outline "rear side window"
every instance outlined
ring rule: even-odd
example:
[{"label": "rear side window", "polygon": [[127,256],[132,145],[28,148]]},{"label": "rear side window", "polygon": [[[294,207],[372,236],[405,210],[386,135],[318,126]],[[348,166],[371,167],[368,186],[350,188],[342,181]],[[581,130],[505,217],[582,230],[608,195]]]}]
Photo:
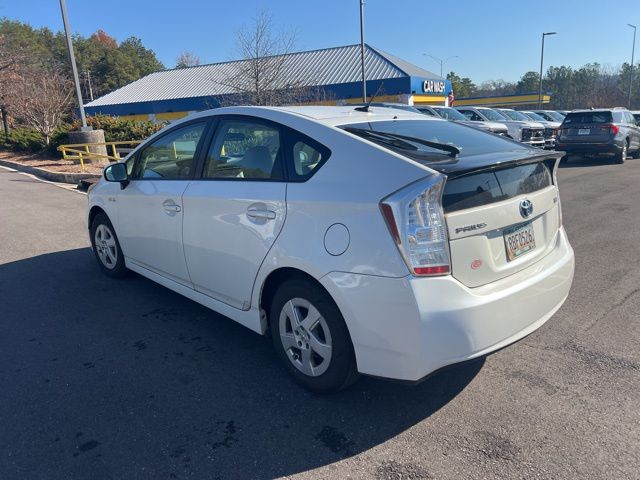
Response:
[{"label": "rear side window", "polygon": [[280,156],[281,148],[280,132],[278,128],[258,121],[241,119],[239,120],[223,120],[218,127],[207,156],[204,167],[203,178],[216,179],[281,180]]},{"label": "rear side window", "polygon": [[595,111],[593,112],[576,112],[568,113],[563,122],[564,125],[577,124],[588,124],[611,123],[613,120],[611,112],[607,111]]},{"label": "rear side window", "polygon": [[451,179],[446,182],[443,197],[443,206],[445,213],[476,207],[512,198],[516,196],[530,193],[552,185],[551,165],[544,163],[536,163],[517,166],[489,172],[480,172]]}]

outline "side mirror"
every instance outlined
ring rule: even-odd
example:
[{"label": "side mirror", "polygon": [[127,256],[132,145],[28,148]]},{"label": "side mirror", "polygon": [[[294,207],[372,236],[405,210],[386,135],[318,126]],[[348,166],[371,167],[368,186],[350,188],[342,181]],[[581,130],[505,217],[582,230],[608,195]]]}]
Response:
[{"label": "side mirror", "polygon": [[127,168],[125,163],[116,163],[106,167],[103,172],[104,177],[106,181],[113,182],[118,182],[121,184],[121,188],[124,189],[128,185],[129,181],[127,172]]}]

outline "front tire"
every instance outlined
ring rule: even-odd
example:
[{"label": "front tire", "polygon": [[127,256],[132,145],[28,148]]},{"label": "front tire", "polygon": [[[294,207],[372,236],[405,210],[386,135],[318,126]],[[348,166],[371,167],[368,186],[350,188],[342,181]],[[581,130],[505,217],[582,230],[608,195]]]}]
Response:
[{"label": "front tire", "polygon": [[91,225],[90,232],[91,243],[99,266],[103,273],[111,277],[120,278],[125,276],[129,273],[126,268],[122,251],[114,229],[107,215],[103,213],[99,213],[95,217]]},{"label": "front tire", "polygon": [[331,392],[343,389],[354,383],[358,376],[353,348],[348,330],[338,307],[327,293],[318,286],[307,280],[295,279],[283,283],[277,290],[271,303],[270,320],[270,329],[275,350],[287,369],[298,383],[311,390],[319,392]]}]

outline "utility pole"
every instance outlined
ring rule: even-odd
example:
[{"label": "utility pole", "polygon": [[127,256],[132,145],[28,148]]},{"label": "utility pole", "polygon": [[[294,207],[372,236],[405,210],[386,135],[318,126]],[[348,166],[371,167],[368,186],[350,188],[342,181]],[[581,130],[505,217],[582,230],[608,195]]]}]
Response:
[{"label": "utility pole", "polygon": [[628,99],[628,108],[631,109],[632,89],[633,78],[634,64],[634,52],[635,48],[636,30],[636,25],[628,24],[634,31],[633,37],[632,52],[630,68],[629,90]]},{"label": "utility pole", "polygon": [[81,90],[72,42],[71,33],[69,25],[66,5],[65,0],[60,0],[60,5],[62,13],[64,27],[67,44],[72,70],[80,113],[83,131],[91,130],[91,128],[87,126]]},{"label": "utility pole", "polygon": [[364,0],[360,0],[360,26],[361,48],[361,59],[362,81],[362,97],[363,102],[367,102],[366,80],[365,63],[365,51],[364,28]]},{"label": "utility pole", "polygon": [[558,32],[546,32],[542,34],[542,39],[541,56],[540,65],[539,84],[538,107],[540,110],[542,106],[542,82],[543,68],[544,50],[545,36],[550,35],[556,35]]}]

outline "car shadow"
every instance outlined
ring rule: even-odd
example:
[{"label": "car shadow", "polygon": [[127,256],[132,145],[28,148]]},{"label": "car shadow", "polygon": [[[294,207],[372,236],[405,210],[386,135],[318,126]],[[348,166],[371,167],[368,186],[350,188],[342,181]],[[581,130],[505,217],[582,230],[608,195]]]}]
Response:
[{"label": "car shadow", "polygon": [[[272,351],[270,341],[209,310],[135,274],[121,281],[102,276],[88,248],[52,253],[0,265],[0,292],[3,304],[0,331],[0,402],[2,407],[0,440],[11,452],[0,460],[0,471],[26,478],[76,478],[92,471],[92,478],[275,478],[324,466],[380,445],[434,414],[463,391],[483,367],[482,359],[438,373],[415,387],[365,377],[348,390],[332,395],[316,395],[294,385]],[[372,462],[362,468],[384,468]]]},{"label": "car shadow", "polygon": [[596,156],[594,157],[587,157],[574,155],[569,157],[568,161],[565,161],[560,164],[559,168],[579,168],[599,166],[606,165],[617,165],[612,157],[601,156],[601,157]]}]

